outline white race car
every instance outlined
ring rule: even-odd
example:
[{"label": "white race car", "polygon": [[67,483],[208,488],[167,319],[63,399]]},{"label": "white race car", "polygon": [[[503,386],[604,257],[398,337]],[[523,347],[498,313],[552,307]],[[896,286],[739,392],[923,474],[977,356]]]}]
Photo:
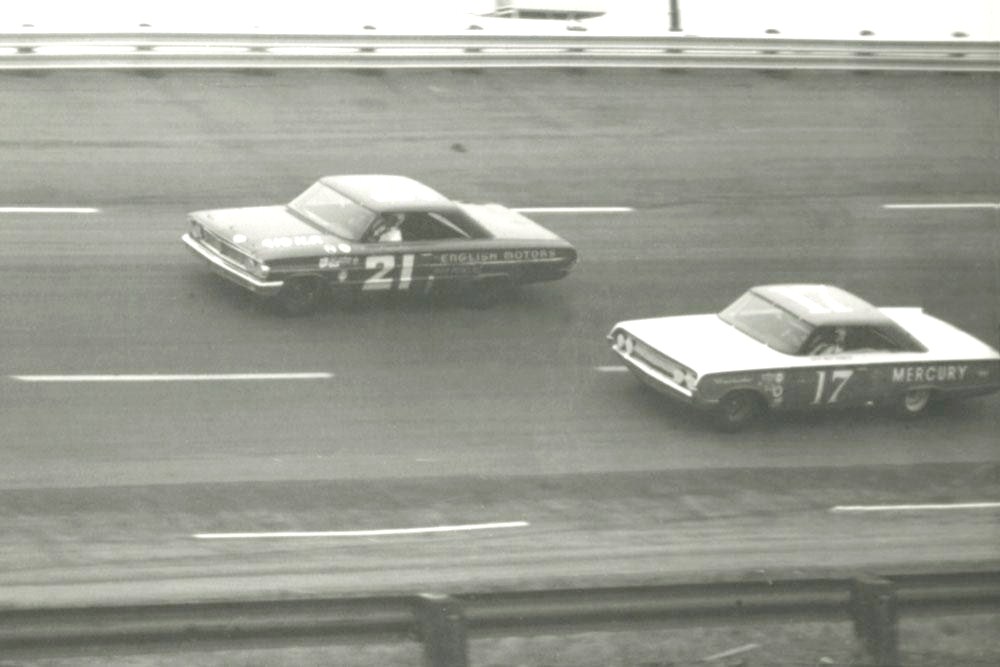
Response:
[{"label": "white race car", "polygon": [[934,399],[988,394],[1000,390],[1000,357],[997,350],[967,333],[914,307],[879,308],[840,288],[814,284],[785,284],[753,287],[719,314],[684,315],[624,321],[614,325],[608,336],[613,350],[641,380],[663,393],[712,412],[721,429],[733,431],[742,428],[767,411],[869,405],[890,405],[903,415],[918,415]]}]

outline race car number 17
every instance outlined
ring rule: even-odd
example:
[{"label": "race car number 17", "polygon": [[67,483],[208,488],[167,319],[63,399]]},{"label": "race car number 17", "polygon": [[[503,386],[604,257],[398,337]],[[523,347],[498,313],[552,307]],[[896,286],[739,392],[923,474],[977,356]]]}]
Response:
[{"label": "race car number 17", "polygon": [[409,289],[412,279],[414,260],[414,254],[403,254],[400,259],[398,276],[396,270],[396,255],[372,255],[365,258],[365,268],[376,271],[365,280],[362,286],[362,290],[389,290],[395,288],[401,290]]},{"label": "race car number 17", "polygon": [[[855,372],[850,369],[838,369],[831,372],[825,371],[816,371],[817,375],[817,385],[815,394],[812,404],[829,403],[836,403],[839,396],[844,387]],[[829,383],[829,389],[826,387]]]}]

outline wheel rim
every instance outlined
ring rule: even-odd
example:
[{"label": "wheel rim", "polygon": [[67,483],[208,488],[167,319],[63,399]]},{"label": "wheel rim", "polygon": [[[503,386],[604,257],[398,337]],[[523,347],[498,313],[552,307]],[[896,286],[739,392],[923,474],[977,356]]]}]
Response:
[{"label": "wheel rim", "polygon": [[903,406],[906,411],[910,413],[916,413],[922,411],[926,406],[930,397],[930,390],[922,389],[924,390],[915,390],[905,393],[903,400]]},{"label": "wheel rim", "polygon": [[747,396],[741,395],[730,397],[725,403],[723,413],[727,421],[734,423],[739,423],[749,418],[753,412],[753,406],[752,402]]}]

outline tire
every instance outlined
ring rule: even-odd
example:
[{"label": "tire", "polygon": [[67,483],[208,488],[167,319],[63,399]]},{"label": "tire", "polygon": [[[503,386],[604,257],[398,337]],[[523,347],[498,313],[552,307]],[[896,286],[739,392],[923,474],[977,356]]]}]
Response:
[{"label": "tire", "polygon": [[765,412],[766,407],[762,398],[753,391],[743,390],[728,393],[720,400],[713,413],[715,425],[724,432],[737,432],[747,427],[758,420]]},{"label": "tire", "polygon": [[284,314],[295,317],[309,314],[317,310],[325,294],[325,285],[319,277],[305,276],[287,280],[282,288],[276,296],[277,304]]},{"label": "tire", "polygon": [[911,389],[901,396],[898,400],[896,407],[896,411],[898,415],[904,418],[914,418],[924,413],[931,401],[933,392],[929,389]]}]

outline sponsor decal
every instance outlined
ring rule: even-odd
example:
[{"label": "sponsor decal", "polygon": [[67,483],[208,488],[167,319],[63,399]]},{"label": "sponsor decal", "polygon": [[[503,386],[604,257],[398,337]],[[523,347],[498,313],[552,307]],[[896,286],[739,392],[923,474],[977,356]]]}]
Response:
[{"label": "sponsor decal", "polygon": [[517,261],[540,260],[553,259],[557,257],[557,251],[550,249],[530,249],[528,250],[508,250],[503,252],[503,259],[509,261]]},{"label": "sponsor decal", "polygon": [[897,383],[926,382],[956,382],[964,380],[969,365],[949,364],[925,366],[909,366],[893,367],[892,372],[892,382]]},{"label": "sponsor decal", "polygon": [[738,376],[740,377],[722,378],[715,378],[714,380],[716,384],[727,385],[746,384],[752,382],[752,376]]},{"label": "sponsor decal", "polygon": [[499,253],[495,252],[457,252],[453,253],[442,253],[441,258],[442,264],[470,264],[495,261],[499,261],[500,257]]},{"label": "sponsor decal", "polygon": [[764,390],[770,394],[775,404],[779,404],[782,402],[784,390],[783,384],[785,379],[785,374],[782,372],[764,372],[761,377],[761,383]]},{"label": "sponsor decal", "polygon": [[460,252],[447,252],[440,255],[441,264],[469,264],[495,262],[503,261],[507,262],[514,261],[537,261],[554,259],[558,258],[558,251],[551,249],[527,249],[523,250],[486,251]]},{"label": "sponsor decal", "polygon": [[318,264],[319,269],[337,269],[343,267],[348,267],[357,265],[361,262],[358,258],[350,256],[343,256],[327,257],[319,257]]}]

